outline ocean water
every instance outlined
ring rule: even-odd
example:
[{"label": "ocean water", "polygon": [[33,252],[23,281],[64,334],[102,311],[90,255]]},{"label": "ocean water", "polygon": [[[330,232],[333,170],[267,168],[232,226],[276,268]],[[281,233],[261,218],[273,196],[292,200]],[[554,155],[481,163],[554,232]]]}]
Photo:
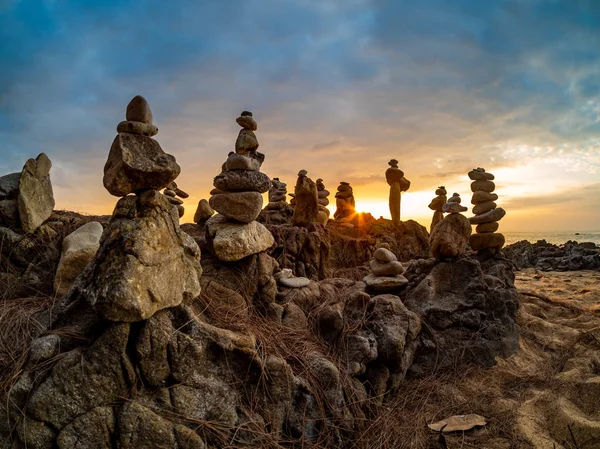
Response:
[{"label": "ocean water", "polygon": [[580,242],[593,242],[600,246],[600,231],[596,232],[580,232],[577,236],[575,231],[565,232],[504,232],[500,231],[505,237],[507,245],[523,240],[526,240],[532,243],[534,243],[539,240],[546,240],[547,242],[559,245],[565,243],[570,240]]}]

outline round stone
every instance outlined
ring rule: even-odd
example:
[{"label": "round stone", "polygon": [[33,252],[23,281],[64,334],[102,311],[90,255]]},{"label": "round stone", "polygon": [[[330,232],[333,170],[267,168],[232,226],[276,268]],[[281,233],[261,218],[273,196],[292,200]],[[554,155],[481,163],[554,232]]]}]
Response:
[{"label": "round stone", "polygon": [[474,191],[471,201],[471,203],[475,205],[478,204],[489,201],[495,201],[499,198],[497,194],[481,191],[476,191],[475,193]]},{"label": "round stone", "polygon": [[184,206],[182,205],[178,205],[176,206],[178,210],[179,218],[182,218],[185,212]]},{"label": "round stone", "polygon": [[499,221],[503,218],[506,212],[503,208],[499,207],[483,214],[479,215],[469,218],[470,223],[476,225],[484,223],[489,223]]},{"label": "round stone", "polygon": [[474,206],[472,210],[475,215],[480,215],[484,213],[488,212],[496,208],[497,206],[495,202],[491,201],[487,201]]},{"label": "round stone", "polygon": [[400,262],[396,260],[385,263],[381,262],[376,259],[371,259],[369,263],[372,273],[376,276],[394,276],[398,275],[403,274],[405,270],[404,266]]},{"label": "round stone", "polygon": [[133,98],[128,105],[126,111],[126,121],[140,122],[146,124],[152,124],[153,118],[151,110],[147,101],[144,97],[138,95]]},{"label": "round stone", "polygon": [[155,136],[158,132],[158,128],[154,125],[136,121],[121,121],[117,126],[117,133],[126,133],[137,134],[146,136],[150,137]]},{"label": "round stone", "polygon": [[439,186],[437,190],[436,188],[435,194],[438,195],[447,195],[447,192],[444,186]]},{"label": "round stone", "polygon": [[481,191],[482,191],[490,193],[494,191],[495,189],[495,185],[492,181],[484,180],[478,180],[471,183],[471,188],[472,192]]},{"label": "round stone", "polygon": [[484,233],[480,234],[474,234],[470,236],[469,242],[472,249],[476,251],[480,251],[484,249],[490,248],[494,249],[499,250],[503,247],[505,242],[505,238],[503,234],[497,233]]},{"label": "round stone", "polygon": [[373,257],[378,261],[384,263],[388,263],[393,261],[397,261],[397,258],[394,253],[389,250],[385,248],[379,248],[374,252]]},{"label": "round stone", "polygon": [[176,193],[172,190],[168,188],[166,188],[163,192],[164,195],[171,197],[175,197],[176,195]]},{"label": "round stone", "polygon": [[461,198],[459,194],[458,193],[454,193],[447,201],[448,202],[460,204],[461,202]]},{"label": "round stone", "polygon": [[230,192],[239,192],[248,191],[264,193],[270,190],[271,184],[269,177],[265,174],[258,171],[249,171],[237,170],[223,172],[216,176],[213,183],[215,187],[223,191]]},{"label": "round stone", "polygon": [[241,116],[236,119],[236,121],[242,128],[247,129],[251,131],[256,131],[257,129],[257,123],[254,118],[250,115],[245,115],[247,116]]},{"label": "round stone", "polygon": [[476,168],[478,169],[474,169],[468,173],[469,178],[473,180],[494,180],[495,178],[493,174],[485,172],[485,169],[481,168]]},{"label": "round stone", "polygon": [[224,165],[227,171],[236,170],[243,170],[260,171],[261,162],[256,159],[252,158],[239,154],[235,154],[230,155]]},{"label": "round stone", "polygon": [[363,278],[363,280],[369,289],[375,292],[380,292],[382,293],[397,290],[405,286],[409,282],[404,276],[400,275],[395,276],[391,277],[385,276],[375,276],[373,273]]},{"label": "round stone", "polygon": [[488,223],[483,223],[476,226],[476,233],[489,233],[497,231],[499,227],[499,223],[497,222],[490,222]]}]

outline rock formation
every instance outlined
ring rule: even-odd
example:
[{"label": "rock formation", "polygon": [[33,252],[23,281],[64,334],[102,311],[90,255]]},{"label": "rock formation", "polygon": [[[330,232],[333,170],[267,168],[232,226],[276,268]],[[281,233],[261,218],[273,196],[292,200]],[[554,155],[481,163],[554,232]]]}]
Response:
[{"label": "rock formation", "polygon": [[540,240],[535,243],[531,243],[527,241],[521,241],[504,247],[502,252],[504,256],[511,260],[517,269],[532,268],[542,271],[566,271],[589,270],[600,270],[600,249],[595,244],[588,242],[588,244],[569,241],[562,245],[551,244],[544,240]]},{"label": "rock formation", "polygon": [[271,187],[268,194],[269,202],[261,212],[257,220],[263,224],[276,225],[285,224],[289,224],[292,222],[293,210],[292,206],[286,202],[287,190],[287,185],[279,180],[279,178],[273,178],[271,181]]},{"label": "rock formation", "polygon": [[385,174],[387,183],[390,185],[389,206],[393,223],[397,225],[400,221],[401,215],[401,192],[409,190],[410,182],[404,176],[404,172],[398,168],[398,162],[396,159],[392,159],[387,163],[390,165]]},{"label": "rock formation", "polygon": [[201,199],[198,204],[197,209],[194,216],[194,222],[203,226],[205,222],[213,216],[215,212],[210,206],[209,202],[205,199]]},{"label": "rock formation", "polygon": [[439,186],[435,192],[437,196],[432,200],[428,206],[430,209],[434,210],[434,215],[430,227],[430,233],[432,233],[435,227],[444,217],[444,213],[442,209],[447,201],[447,192],[444,186]]},{"label": "rock formation", "polygon": [[81,272],[86,268],[95,255],[99,247],[103,229],[102,225],[98,222],[92,221],[82,226],[63,239],[61,256],[54,280],[54,290],[56,294],[63,295],[67,292]]},{"label": "rock formation", "polygon": [[335,196],[336,200],[336,211],[334,214],[334,219],[339,222],[351,222],[356,214],[355,205],[355,201],[352,188],[348,182],[341,181],[338,187],[337,192]]},{"label": "rock formation", "polygon": [[183,217],[185,210],[181,198],[185,199],[189,197],[189,194],[182,190],[178,188],[177,184],[173,181],[164,189],[163,193],[166,197],[169,202],[177,209],[179,217]]},{"label": "rock formation", "polygon": [[262,194],[268,191],[271,185],[270,178],[259,171],[265,156],[257,151],[258,143],[254,130],[258,127],[250,112],[244,111],[236,121],[242,127],[235,145],[236,153],[231,153],[224,165],[224,170],[214,178],[214,189],[209,201],[210,206],[219,213],[206,221],[207,242],[211,242],[211,249],[222,261],[235,261],[267,249],[274,243],[272,235],[263,225],[256,221],[261,211],[263,203]]},{"label": "rock formation", "polygon": [[318,193],[318,209],[319,207],[318,220],[320,224],[326,225],[329,219],[330,213],[329,209],[327,207],[329,203],[328,197],[331,193],[326,189],[322,179],[320,177],[316,182]]},{"label": "rock formation", "polygon": [[483,168],[475,168],[467,174],[472,181],[471,188],[473,194],[471,202],[474,206],[472,211],[476,216],[469,218],[470,224],[477,225],[476,232],[470,238],[470,245],[473,250],[479,251],[489,249],[498,251],[504,246],[505,240],[504,236],[497,232],[499,225],[498,221],[503,218],[506,213],[503,208],[498,208],[495,202],[498,198],[498,195],[493,193],[495,189],[494,179],[494,175],[485,171]]},{"label": "rock formation", "polygon": [[371,270],[371,274],[367,275],[363,280],[369,290],[378,293],[389,293],[407,285],[408,281],[402,274],[406,271],[401,262],[398,261],[396,256],[388,249],[380,247],[374,253],[369,265]]},{"label": "rock formation", "polygon": [[271,209],[280,208],[282,205],[282,203],[286,203],[287,188],[287,184],[280,181],[279,178],[273,178],[271,181],[271,187],[268,196],[269,202],[266,208]]},{"label": "rock formation", "polygon": [[465,207],[460,205],[461,199],[458,193],[454,193],[453,195],[443,207],[442,211],[450,214],[438,223],[432,231],[430,237],[431,254],[437,259],[441,259],[457,257],[465,253],[469,237],[471,233],[471,227],[468,219],[460,213],[469,210]]},{"label": "rock formation", "polygon": [[50,159],[42,152],[36,159],[28,159],[20,173],[13,173],[0,177],[0,225],[15,229],[20,229],[27,233],[33,233],[51,216],[55,203],[53,195],[53,191],[49,173],[52,165]]},{"label": "rock formation", "polygon": [[292,219],[292,224],[295,226],[300,226],[304,227],[311,223],[315,223],[319,222],[318,193],[316,184],[307,175],[306,170],[302,170],[298,173],[298,177],[294,192],[294,197],[296,204]]}]

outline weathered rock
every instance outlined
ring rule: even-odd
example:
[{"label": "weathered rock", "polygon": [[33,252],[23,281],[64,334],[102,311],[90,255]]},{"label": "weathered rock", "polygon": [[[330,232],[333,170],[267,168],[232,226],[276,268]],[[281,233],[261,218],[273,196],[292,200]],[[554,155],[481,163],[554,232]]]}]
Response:
[{"label": "weathered rock", "polygon": [[257,123],[253,117],[248,115],[244,115],[237,118],[236,121],[242,128],[247,129],[251,131],[256,131],[257,129]]},{"label": "weathered rock", "polygon": [[376,260],[380,262],[385,263],[396,261],[397,261],[397,258],[394,253],[389,250],[385,248],[379,248],[374,252],[373,256]]},{"label": "weathered rock", "polygon": [[527,241],[522,241],[509,245],[502,250],[503,254],[514,264],[517,269],[529,268],[534,267],[541,271],[566,271],[589,270],[596,270],[600,269],[600,254],[596,248],[592,249],[576,242],[570,241],[563,245],[556,245],[548,243],[544,239],[532,244]]},{"label": "weathered rock", "polygon": [[371,274],[363,278],[363,280],[369,289],[375,292],[382,293],[391,292],[399,289],[405,286],[409,282],[405,277],[401,275],[391,276],[378,276]]},{"label": "weathered rock", "polygon": [[93,409],[75,419],[61,430],[58,436],[57,443],[59,448],[63,449],[96,448],[107,448],[112,447],[112,442],[115,435],[116,425],[116,421],[113,410],[110,406],[100,406]]},{"label": "weathered rock", "polygon": [[296,201],[296,205],[292,219],[293,226],[300,226],[304,227],[311,223],[319,222],[318,214],[319,210],[318,205],[318,193],[316,184],[309,178],[304,173],[300,173],[298,177],[294,192]]},{"label": "weathered rock", "polygon": [[4,200],[9,199],[16,200],[18,196],[19,190],[19,185],[21,174],[20,172],[5,175],[0,177],[0,200]]},{"label": "weathered rock", "polygon": [[50,176],[51,162],[45,154],[41,153],[36,159],[29,159],[24,166],[19,179],[18,209],[21,228],[27,233],[32,233],[45,221],[51,216],[55,204]]},{"label": "weathered rock", "polygon": [[475,215],[480,215],[490,211],[496,208],[497,206],[495,202],[491,201],[487,201],[478,204],[474,206],[472,210]]},{"label": "weathered rock", "polygon": [[98,222],[89,222],[76,230],[63,239],[62,252],[54,281],[54,290],[59,295],[64,295],[69,289],[79,275],[91,261],[95,255],[99,247],[100,241],[103,231],[102,225]]},{"label": "weathered rock", "polygon": [[198,204],[198,206],[194,216],[194,223],[203,223],[205,222],[214,215],[215,211],[210,207],[209,202],[205,199],[201,199]]},{"label": "weathered rock", "polygon": [[481,168],[476,168],[469,172],[468,175],[471,180],[494,180],[494,175],[490,173],[485,172],[485,169]]},{"label": "weathered rock", "polygon": [[239,223],[228,221],[226,217],[222,215],[216,215],[208,220],[206,224],[207,240],[212,241],[212,247],[216,256],[221,260],[226,261],[236,261],[248,256],[254,254],[267,250],[275,243],[272,234],[260,223],[253,221],[249,223]]},{"label": "weathered rock", "polygon": [[228,192],[211,196],[209,200],[210,205],[214,210],[227,217],[243,223],[249,223],[255,220],[260,213],[263,203],[262,195],[257,192],[250,192]]},{"label": "weathered rock", "polygon": [[178,176],[181,170],[174,157],[164,152],[157,141],[149,137],[137,134],[119,133],[113,143],[105,166],[103,182],[105,187],[113,196],[124,196],[131,193],[149,189],[160,190],[164,188]]},{"label": "weathered rock", "polygon": [[243,128],[239,133],[235,145],[235,150],[237,154],[245,154],[248,152],[257,151],[259,144],[255,134],[252,130]]},{"label": "weathered rock", "polygon": [[494,201],[498,200],[498,195],[493,193],[490,193],[482,191],[474,191],[473,195],[471,200],[472,204],[479,204],[488,201]]},{"label": "weathered rock", "polygon": [[375,276],[395,276],[404,273],[405,269],[400,261],[393,261],[385,263],[380,262],[374,258],[370,262],[370,267],[372,271]]},{"label": "weathered rock", "polygon": [[471,226],[468,219],[460,214],[451,214],[439,222],[431,233],[430,240],[431,252],[434,257],[440,259],[460,256],[465,253],[469,237],[471,233]]},{"label": "weathered rock", "polygon": [[474,234],[470,236],[469,242],[472,249],[476,251],[479,251],[487,248],[491,248],[499,251],[504,245],[505,241],[503,234],[492,232],[490,233]]},{"label": "weathered rock", "polygon": [[248,171],[236,170],[234,171],[227,171],[221,173],[214,178],[214,186],[219,189],[226,192],[244,192],[249,191],[263,193],[268,191],[271,186],[271,182],[268,176],[263,173],[256,171]]},{"label": "weathered rock", "polygon": [[258,160],[241,154],[234,153],[229,156],[224,165],[224,168],[229,171],[232,170],[242,170],[259,171],[262,163]]},{"label": "weathered rock", "polygon": [[146,99],[142,96],[138,95],[133,98],[129,103],[126,109],[126,120],[139,122],[147,124],[153,124],[153,117],[152,112]]},{"label": "weathered rock", "polygon": [[15,228],[19,227],[20,222],[18,204],[17,200],[6,199],[4,200],[0,200],[0,226]]},{"label": "weathered rock", "polygon": [[439,210],[441,211],[435,211],[434,213],[430,227],[430,233],[434,232],[433,231],[433,230],[438,223],[444,219],[444,215],[443,211]]},{"label": "weathered rock", "polygon": [[311,281],[307,278],[303,277],[291,277],[287,278],[283,277],[278,281],[281,286],[288,288],[301,288],[305,287],[309,285]]},{"label": "weathered rock", "polygon": [[102,237],[97,255],[82,274],[71,293],[83,295],[100,315],[111,321],[137,321],[149,318],[158,310],[192,300],[200,293],[199,278],[202,272],[200,265],[200,251],[193,239],[179,229],[177,211],[159,191],[149,190],[136,197],[130,196],[123,198],[117,203],[113,217]]},{"label": "weathered rock", "polygon": [[479,180],[472,183],[471,184],[471,188],[472,192],[481,191],[483,191],[489,193],[493,192],[495,190],[495,186],[494,182],[486,180]]},{"label": "weathered rock", "polygon": [[118,124],[116,129],[118,133],[128,133],[141,135],[145,136],[150,137],[154,136],[158,134],[158,129],[155,125],[134,121],[123,121]]},{"label": "weathered rock", "polygon": [[499,207],[494,209],[481,215],[474,216],[469,218],[469,222],[474,225],[479,224],[495,222],[499,221],[505,216],[506,212],[503,208]]},{"label": "weathered rock", "polygon": [[455,214],[462,212],[464,212],[468,210],[468,208],[464,206],[461,206],[460,203],[456,202],[448,202],[442,207],[442,212],[446,213]]},{"label": "weathered rock", "polygon": [[499,223],[497,222],[489,222],[487,223],[483,223],[476,226],[476,231],[478,234],[482,233],[486,233],[495,232],[499,227]]}]

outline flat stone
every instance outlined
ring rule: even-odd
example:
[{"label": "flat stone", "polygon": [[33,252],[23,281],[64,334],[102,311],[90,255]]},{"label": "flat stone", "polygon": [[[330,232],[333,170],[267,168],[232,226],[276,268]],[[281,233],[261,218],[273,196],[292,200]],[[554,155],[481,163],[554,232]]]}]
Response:
[{"label": "flat stone", "polygon": [[235,145],[235,150],[237,154],[245,154],[248,152],[256,151],[259,146],[258,141],[254,132],[248,129],[242,129],[239,133]]},{"label": "flat stone", "polygon": [[378,261],[384,263],[395,261],[397,261],[397,258],[394,253],[389,250],[385,248],[379,248],[374,252],[373,257]]},{"label": "flat stone", "polygon": [[446,201],[449,202],[460,204],[461,202],[461,198],[459,194],[457,193],[455,193]]},{"label": "flat stone", "polygon": [[351,191],[339,191],[335,194],[335,198],[338,199],[345,199],[353,197],[353,192]]},{"label": "flat stone", "polygon": [[178,217],[181,218],[183,217],[185,213],[185,209],[183,205],[179,204],[180,205],[176,205],[178,213]]},{"label": "flat stone", "polygon": [[248,223],[241,223],[228,220],[224,215],[215,215],[206,222],[207,240],[211,241],[214,253],[221,261],[236,261],[253,254],[257,254],[270,248],[275,242],[274,238],[270,231],[261,224],[255,221]]},{"label": "flat stone", "polygon": [[152,124],[148,124],[136,121],[121,121],[117,126],[117,133],[129,133],[142,135],[151,137],[158,134],[158,128]]},{"label": "flat stone", "polygon": [[485,170],[480,168],[478,169],[471,170],[468,174],[469,178],[473,180],[483,180],[481,181],[490,180],[494,180],[495,178],[493,174],[485,172]]},{"label": "flat stone", "polygon": [[214,188],[208,193],[211,195],[215,195],[223,193],[227,193],[219,189],[215,188]]},{"label": "flat stone", "polygon": [[328,206],[330,203],[328,198],[319,198],[318,200],[318,204],[324,206]]},{"label": "flat stone", "polygon": [[503,208],[499,207],[483,214],[479,215],[469,218],[470,223],[475,225],[478,224],[494,222],[499,221],[505,216],[506,212]]},{"label": "flat stone", "polygon": [[178,198],[165,195],[166,198],[170,203],[175,205],[179,205],[183,204],[183,202],[182,200]]},{"label": "flat stone", "polygon": [[451,214],[438,223],[436,225],[432,231],[430,237],[430,246],[432,255],[438,259],[450,258],[459,256],[465,253],[468,240],[472,230],[468,219],[464,216],[460,214]]},{"label": "flat stone", "polygon": [[210,207],[209,202],[205,199],[201,199],[198,204],[198,206],[194,216],[194,223],[203,223],[205,222],[214,215],[215,211]]},{"label": "flat stone", "polygon": [[405,269],[401,262],[397,261],[398,260],[385,263],[380,262],[376,259],[371,259],[369,263],[372,273],[376,276],[394,276],[402,274],[405,272]]},{"label": "flat stone", "polygon": [[475,205],[478,204],[489,201],[495,201],[499,198],[497,194],[481,191],[476,191],[475,193],[474,191],[471,201],[471,203]]},{"label": "flat stone", "polygon": [[490,193],[494,191],[495,189],[495,185],[492,181],[486,180],[478,180],[471,183],[471,188],[472,192],[481,191],[487,192]]},{"label": "flat stone", "polygon": [[341,182],[337,189],[338,192],[352,192],[352,187],[347,183]]},{"label": "flat stone", "polygon": [[480,224],[476,226],[476,233],[486,233],[495,232],[499,227],[499,223],[497,222],[490,222],[486,223]]},{"label": "flat stone", "polygon": [[245,115],[247,116],[241,116],[236,119],[236,121],[242,128],[247,129],[251,131],[256,131],[257,129],[257,123],[255,119],[251,116]]},{"label": "flat stone", "polygon": [[216,188],[226,192],[242,192],[249,191],[263,193],[269,191],[271,184],[269,177],[265,174],[258,171],[250,171],[236,170],[234,171],[225,171],[216,176],[213,183]]},{"label": "flat stone", "polygon": [[49,173],[51,166],[51,162],[45,154],[41,153],[36,159],[29,159],[26,163],[22,170],[19,182],[18,209],[21,228],[27,233],[32,233],[45,221],[51,216],[55,203],[52,186]]},{"label": "flat stone", "polygon": [[263,199],[261,194],[257,192],[227,192],[211,196],[209,203],[214,210],[227,217],[244,223],[248,223],[255,220],[260,213],[263,203]]},{"label": "flat stone", "polygon": [[445,213],[450,213],[454,214],[467,211],[468,207],[462,206],[458,203],[454,202],[448,202],[442,207],[442,211]]},{"label": "flat stone", "polygon": [[479,234],[472,234],[469,240],[470,245],[473,250],[478,251],[485,249],[491,248],[499,250],[503,247],[505,242],[505,238],[503,234],[497,233],[483,233]]},{"label": "flat stone", "polygon": [[131,193],[149,189],[154,190],[162,190],[178,176],[181,170],[174,157],[164,152],[157,141],[149,137],[136,134],[119,133],[113,142],[104,170],[103,182],[105,187],[113,196],[125,196]]},{"label": "flat stone", "polygon": [[309,285],[311,281],[307,278],[303,277],[281,277],[278,282],[282,286],[288,288],[301,288],[305,287]]},{"label": "flat stone", "polygon": [[322,190],[318,190],[318,196],[320,199],[325,198],[327,198],[330,194],[330,192],[328,190],[324,189]]},{"label": "flat stone", "polygon": [[436,189],[435,194],[439,196],[443,195],[447,195],[447,192],[444,186],[441,186]]},{"label": "flat stone", "polygon": [[163,194],[170,197],[176,197],[176,195],[175,191],[171,190],[170,188],[166,188],[165,190],[164,188]]},{"label": "flat stone", "polygon": [[375,276],[374,274],[370,274],[362,279],[370,290],[376,292],[380,293],[393,291],[402,288],[409,282],[404,276],[400,275],[395,276],[391,277],[381,276]]},{"label": "flat stone", "polygon": [[62,252],[54,280],[54,291],[59,295],[64,295],[71,287],[77,278],[83,271],[91,261],[98,251],[103,230],[102,224],[93,221],[82,226],[63,239],[62,246]]},{"label": "flat stone", "polygon": [[21,174],[20,172],[5,175],[0,178],[0,200],[7,200],[17,199],[19,191],[19,182]]},{"label": "flat stone", "polygon": [[261,162],[256,159],[252,158],[239,154],[235,154],[230,155],[224,165],[226,170],[243,170],[260,171]]},{"label": "flat stone", "polygon": [[496,202],[491,201],[488,201],[481,203],[474,206],[472,210],[474,215],[480,215],[484,213],[488,212],[496,208],[497,206]]},{"label": "flat stone", "polygon": [[127,106],[126,113],[126,121],[135,121],[147,124],[152,124],[153,120],[153,116],[151,110],[147,101],[143,96],[138,95],[131,100]]}]

